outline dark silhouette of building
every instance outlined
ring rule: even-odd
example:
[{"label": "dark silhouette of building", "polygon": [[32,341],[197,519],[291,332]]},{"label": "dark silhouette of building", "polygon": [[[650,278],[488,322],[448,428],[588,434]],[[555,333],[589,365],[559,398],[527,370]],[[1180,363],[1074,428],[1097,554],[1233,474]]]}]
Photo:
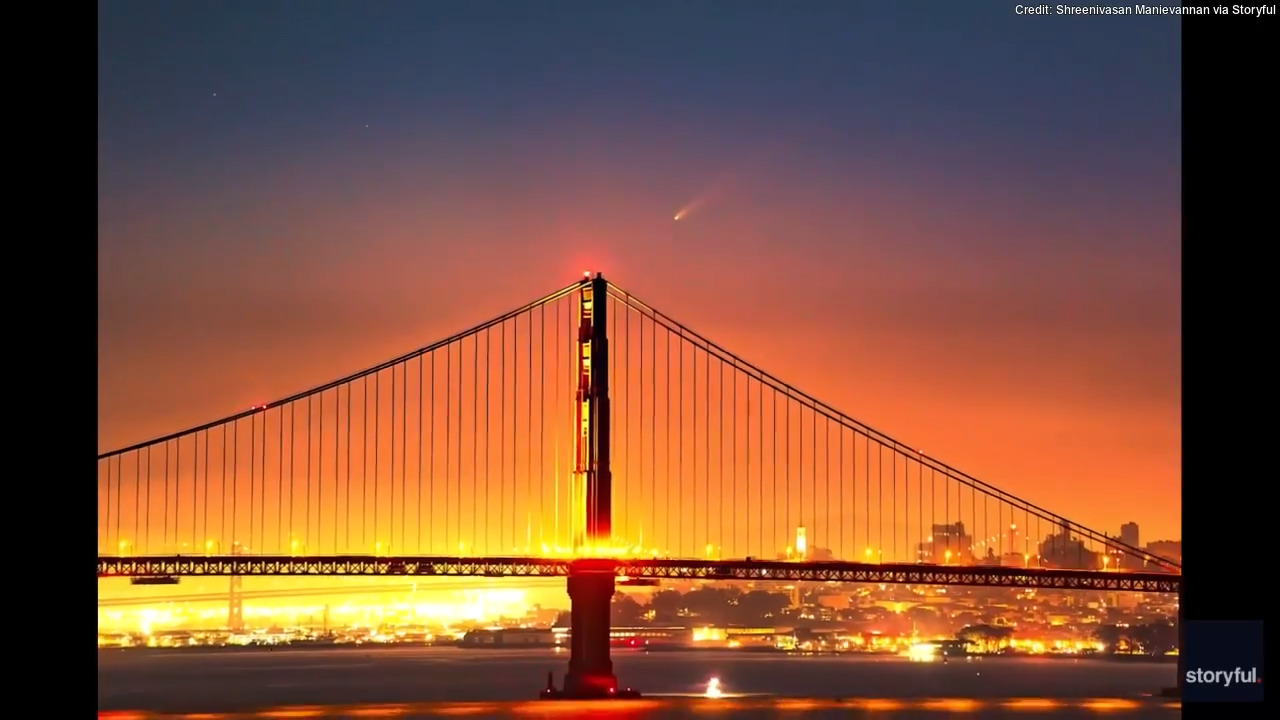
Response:
[{"label": "dark silhouette of building", "polygon": [[1126,545],[1136,548],[1140,548],[1140,537],[1138,524],[1134,522],[1128,522],[1120,526],[1120,541]]},{"label": "dark silhouette of building", "polygon": [[1099,554],[1088,549],[1080,539],[1072,537],[1069,527],[1063,526],[1058,532],[1047,536],[1040,546],[1040,554],[1043,564],[1051,567],[1094,570],[1099,569],[1102,564]]},{"label": "dark silhouette of building", "polygon": [[966,531],[963,521],[947,524],[933,524],[931,530],[931,535],[919,545],[918,553],[920,562],[937,563],[970,564],[973,560],[973,539]]},{"label": "dark silhouette of building", "polygon": [[1181,541],[1163,540],[1158,540],[1148,544],[1146,550],[1152,554],[1175,563],[1181,564],[1182,545]]}]

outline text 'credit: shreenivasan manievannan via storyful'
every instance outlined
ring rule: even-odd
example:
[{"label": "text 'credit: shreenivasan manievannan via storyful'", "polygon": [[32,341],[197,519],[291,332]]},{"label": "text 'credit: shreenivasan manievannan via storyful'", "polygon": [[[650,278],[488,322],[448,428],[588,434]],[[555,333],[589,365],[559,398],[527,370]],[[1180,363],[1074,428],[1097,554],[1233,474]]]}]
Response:
[{"label": "text 'credit: shreenivasan manievannan via storyful'", "polygon": [[1015,14],[1028,16],[1123,15],[1156,16],[1215,15],[1232,16],[1244,16],[1260,18],[1275,18],[1277,11],[1277,4],[1180,6],[1182,5],[1148,5],[1144,4],[1124,5],[1054,4],[1018,4],[1014,6]]}]

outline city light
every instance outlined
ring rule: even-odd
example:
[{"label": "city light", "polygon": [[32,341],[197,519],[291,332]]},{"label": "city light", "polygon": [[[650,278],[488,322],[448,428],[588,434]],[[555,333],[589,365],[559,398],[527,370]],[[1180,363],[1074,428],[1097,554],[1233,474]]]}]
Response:
[{"label": "city light", "polygon": [[909,647],[906,654],[909,659],[914,662],[930,662],[938,659],[939,653],[939,646],[934,643],[915,643]]}]

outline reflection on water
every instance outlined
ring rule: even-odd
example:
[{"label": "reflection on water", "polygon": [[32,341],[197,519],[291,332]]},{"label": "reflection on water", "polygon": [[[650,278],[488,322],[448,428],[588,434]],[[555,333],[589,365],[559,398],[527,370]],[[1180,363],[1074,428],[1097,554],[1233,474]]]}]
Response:
[{"label": "reflection on water", "polygon": [[565,667],[564,656],[544,651],[468,650],[412,647],[380,650],[108,651],[98,653],[98,707],[102,718],[308,718],[473,716],[478,717],[691,717],[717,713],[737,717],[1038,717],[1096,717],[1103,713],[1131,718],[1179,717],[1180,707],[1150,694],[1174,683],[1176,666],[1156,663],[1119,663],[1100,660],[980,660],[946,663],[923,663],[904,658],[828,656],[793,657],[738,652],[614,653],[615,671],[623,682],[646,692],[642,700],[602,703],[534,701],[550,670],[560,679]]},{"label": "reflection on water", "polygon": [[98,713],[101,720],[231,720],[237,718],[414,718],[471,716],[572,718],[577,717],[641,718],[684,717],[733,713],[733,717],[856,717],[901,718],[954,716],[980,714],[981,718],[1032,715],[1039,717],[1090,717],[1102,714],[1128,717],[1179,718],[1181,704],[1153,699],[1090,699],[1065,701],[1037,698],[1024,698],[988,701],[969,699],[896,700],[888,699],[816,700],[776,698],[699,699],[685,698],[646,698],[641,700],[604,702],[545,702],[392,704],[324,707],[314,706],[277,707],[246,713],[161,714],[123,711]]}]

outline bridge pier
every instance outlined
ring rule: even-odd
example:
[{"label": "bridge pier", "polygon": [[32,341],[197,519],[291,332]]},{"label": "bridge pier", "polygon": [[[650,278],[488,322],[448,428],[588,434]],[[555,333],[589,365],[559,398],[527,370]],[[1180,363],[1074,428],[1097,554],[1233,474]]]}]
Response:
[{"label": "bridge pier", "polygon": [[593,567],[580,562],[572,568],[567,582],[571,605],[570,659],[563,692],[565,696],[579,698],[615,696],[617,690],[617,680],[614,675],[610,654],[610,620],[611,602],[615,589],[614,570],[611,563]]}]

